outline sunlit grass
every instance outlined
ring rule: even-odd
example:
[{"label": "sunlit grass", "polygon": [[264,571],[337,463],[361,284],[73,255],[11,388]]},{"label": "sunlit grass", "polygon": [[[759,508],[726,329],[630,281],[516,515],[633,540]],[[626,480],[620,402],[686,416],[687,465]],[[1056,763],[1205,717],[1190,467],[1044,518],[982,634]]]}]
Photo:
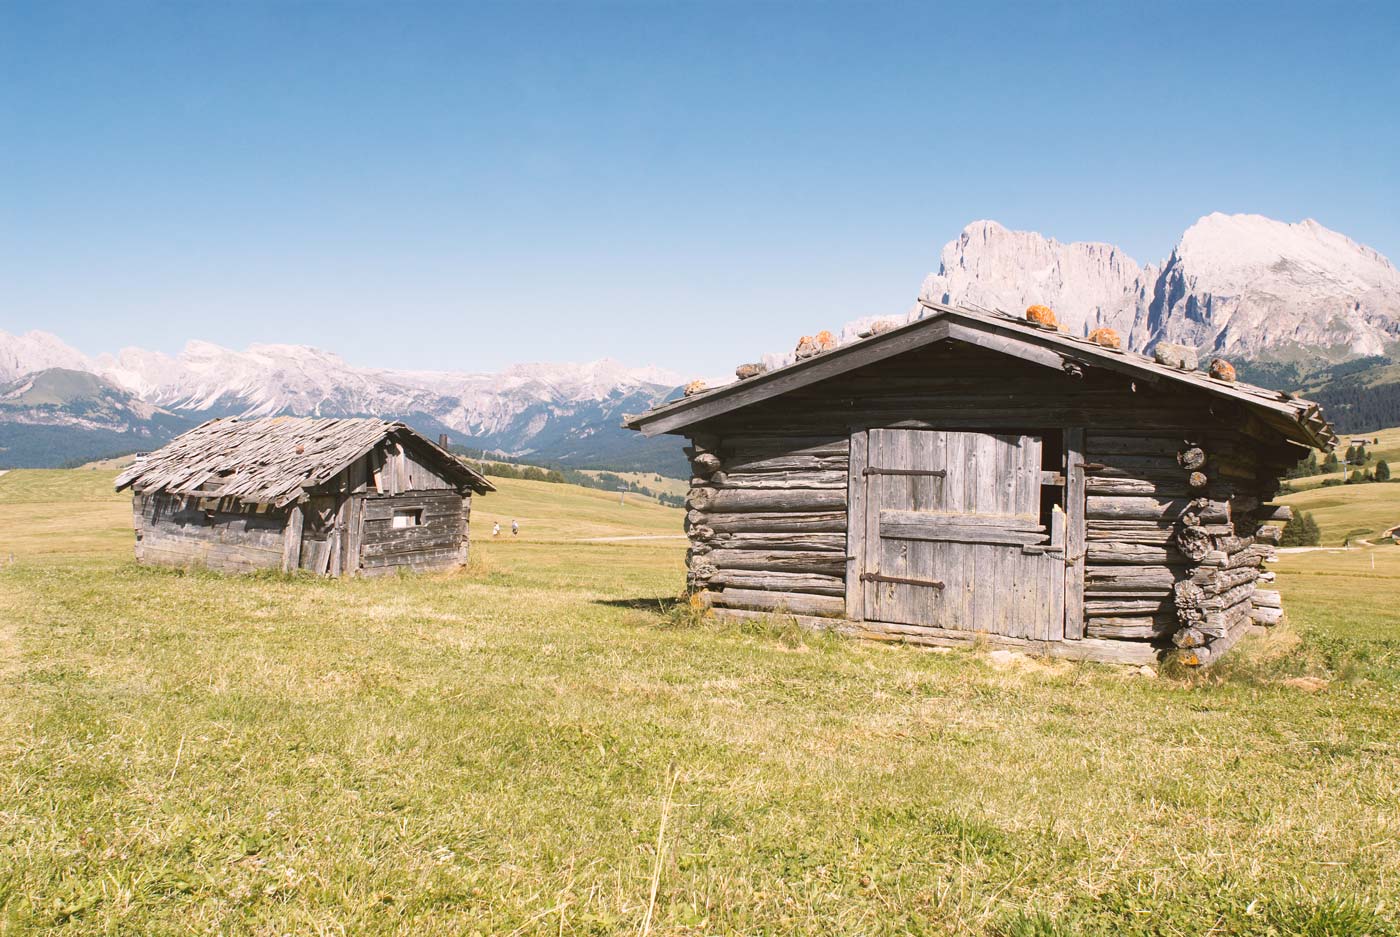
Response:
[{"label": "sunlit grass", "polygon": [[[809,634],[786,622],[722,627],[671,605],[682,578],[684,541],[576,542],[587,536],[652,536],[679,530],[679,511],[623,507],[581,489],[504,480],[501,492],[476,501],[474,564],[460,574],[353,581],[148,570],[129,563],[128,505],[93,486],[78,513],[38,495],[73,490],[60,476],[0,478],[0,540],[18,559],[0,571],[0,933],[203,933],[638,934],[651,913],[651,934],[1393,934],[1400,883],[1400,799],[1394,559],[1378,555],[1375,575],[1346,555],[1291,556],[1277,566],[1292,624],[1268,637],[1247,639],[1229,667],[1201,676],[1149,679],[1120,668],[886,647]],[[483,516],[525,517],[520,539],[480,537]],[[16,532],[11,512],[26,504],[68,521]]]}]

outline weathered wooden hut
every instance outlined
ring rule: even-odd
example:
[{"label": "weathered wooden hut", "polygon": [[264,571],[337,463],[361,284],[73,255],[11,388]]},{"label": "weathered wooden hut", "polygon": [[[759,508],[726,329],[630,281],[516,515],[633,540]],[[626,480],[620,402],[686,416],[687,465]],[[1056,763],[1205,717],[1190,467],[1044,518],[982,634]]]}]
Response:
[{"label": "weathered wooden hut", "polygon": [[207,422],[138,460],[116,480],[117,491],[131,487],[138,562],[180,566],[193,565],[234,572],[262,569],[305,570],[324,575],[372,575],[401,569],[436,570],[456,567],[467,562],[471,495],[495,490],[483,476],[402,423],[371,419],[325,419],[280,417],[261,419],[222,418]]},{"label": "weathered wooden hut", "polygon": [[925,303],[918,320],[816,353],[780,369],[740,368],[747,379],[670,402],[624,423],[644,434],[684,434],[693,468],[687,515],[689,588],[722,615],[743,617],[785,611],[814,626],[834,626],[871,638],[943,645],[980,641],[1052,656],[1147,663],[1174,646],[1189,665],[1216,660],[1253,621],[1276,621],[1282,612],[1262,562],[1271,555],[1286,508],[1271,503],[1281,475],[1312,447],[1331,448],[1336,439],[1316,405],[1265,389],[1202,373],[1188,360],[1174,366],[1009,316]]}]

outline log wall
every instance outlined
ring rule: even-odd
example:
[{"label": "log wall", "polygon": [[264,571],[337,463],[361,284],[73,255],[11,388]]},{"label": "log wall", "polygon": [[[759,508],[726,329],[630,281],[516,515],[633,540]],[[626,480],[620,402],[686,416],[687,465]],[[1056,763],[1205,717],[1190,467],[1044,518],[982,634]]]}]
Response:
[{"label": "log wall", "polygon": [[[1093,368],[1067,374],[986,351],[944,343],[746,408],[698,427],[687,450],[694,472],[687,504],[688,588],[714,607],[838,619],[846,614],[845,591],[849,433],[880,426],[1042,432],[1084,429],[1083,638],[1096,647],[1177,647],[1186,664],[1207,664],[1230,646],[1250,623],[1277,620],[1277,600],[1253,598],[1273,528],[1260,528],[1282,471],[1306,453],[1255,425],[1233,405],[1187,388],[1152,386]],[[1111,649],[1092,656],[1114,659]]]},{"label": "log wall", "polygon": [[133,518],[136,537],[135,553],[137,562],[180,567],[199,566],[227,572],[247,572],[262,569],[279,569],[283,561],[283,534],[288,512],[225,503],[212,505],[195,498],[162,494],[133,495]]}]

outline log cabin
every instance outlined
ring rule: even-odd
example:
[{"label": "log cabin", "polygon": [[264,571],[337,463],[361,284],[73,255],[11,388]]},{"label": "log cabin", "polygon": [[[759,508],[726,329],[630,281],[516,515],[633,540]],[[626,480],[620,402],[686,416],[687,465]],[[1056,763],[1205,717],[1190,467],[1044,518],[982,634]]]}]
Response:
[{"label": "log cabin", "polygon": [[720,616],[743,618],[782,612],[812,627],[831,627],[877,640],[951,646],[980,643],[1048,656],[1144,665],[1172,653],[1189,666],[1217,661],[1251,625],[1278,622],[1283,610],[1265,567],[1289,509],[1272,503],[1283,474],[1314,448],[1331,449],[1337,438],[1314,403],[1118,349],[1116,335],[1092,341],[1006,314],[926,302],[913,321],[832,348],[822,342],[803,360],[772,370],[743,365],[737,382],[676,399],[623,422],[644,434],[682,434],[693,471],[687,504],[687,589]]},{"label": "log cabin", "polygon": [[495,490],[483,476],[402,423],[367,418],[337,419],[277,417],[260,419],[221,418],[206,422],[142,458],[116,478],[116,490],[132,489],[136,560],[141,563],[201,567],[230,572],[303,569],[319,575],[374,575],[404,570],[424,571],[451,569],[467,563],[471,496]]}]

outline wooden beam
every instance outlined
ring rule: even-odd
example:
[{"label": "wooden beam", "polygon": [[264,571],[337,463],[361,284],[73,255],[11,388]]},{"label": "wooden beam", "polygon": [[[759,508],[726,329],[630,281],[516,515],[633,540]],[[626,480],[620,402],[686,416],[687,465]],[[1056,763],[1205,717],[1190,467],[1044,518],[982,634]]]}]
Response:
[{"label": "wooden beam", "polygon": [[283,537],[283,550],[281,568],[283,572],[293,572],[299,567],[304,517],[303,507],[299,504],[293,504],[289,509]]},{"label": "wooden beam", "polygon": [[[979,632],[961,631],[925,626],[910,626],[873,622],[862,623],[847,620],[798,615],[789,615],[800,625],[817,631],[834,630],[851,636],[880,641],[944,647],[1007,649],[1030,655],[1095,662],[1136,665],[1155,664],[1165,653],[1144,642],[1085,638],[1077,641],[1061,642],[1009,637]],[[716,607],[712,612],[717,618],[735,620],[756,620],[771,619],[778,613]]]},{"label": "wooden beam", "polygon": [[868,464],[868,431],[863,429],[851,433],[849,451],[847,518],[847,562],[845,610],[846,617],[857,622],[864,618],[864,584],[860,577],[865,565],[866,539],[867,481],[863,471]]},{"label": "wooden beam", "polygon": [[1065,581],[1065,639],[1070,640],[1081,640],[1085,632],[1084,582],[1086,545],[1086,512],[1087,502],[1085,460],[1084,453],[1086,434],[1084,428],[1070,428],[1064,434],[1066,461],[1065,506],[1066,510]]}]

